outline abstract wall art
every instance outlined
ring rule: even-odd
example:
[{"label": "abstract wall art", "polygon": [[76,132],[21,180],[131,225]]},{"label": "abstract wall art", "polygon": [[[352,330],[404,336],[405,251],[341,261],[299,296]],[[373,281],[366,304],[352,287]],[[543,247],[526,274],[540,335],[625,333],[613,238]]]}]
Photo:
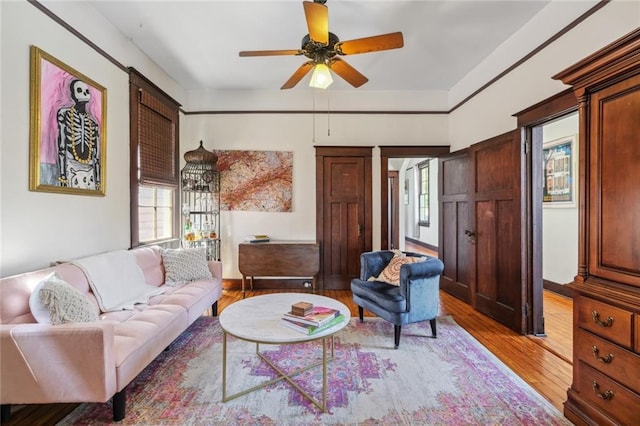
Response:
[{"label": "abstract wall art", "polygon": [[217,167],[221,174],[221,210],[276,212],[292,212],[293,151],[260,151],[238,150],[213,150],[218,157]]}]

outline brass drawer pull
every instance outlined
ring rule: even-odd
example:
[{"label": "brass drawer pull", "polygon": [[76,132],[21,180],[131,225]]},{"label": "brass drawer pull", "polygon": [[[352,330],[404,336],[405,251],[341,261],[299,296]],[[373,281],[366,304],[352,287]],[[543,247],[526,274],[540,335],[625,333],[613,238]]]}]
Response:
[{"label": "brass drawer pull", "polygon": [[604,321],[600,320],[599,314],[596,310],[592,311],[592,317],[594,322],[598,325],[602,327],[611,327],[614,321],[614,318],[610,316]]},{"label": "brass drawer pull", "polygon": [[599,397],[604,400],[610,400],[614,397],[614,392],[610,390],[605,391],[604,393],[599,391],[599,387],[598,383],[594,380],[592,386],[595,394]]},{"label": "brass drawer pull", "polygon": [[614,357],[614,355],[610,353],[605,356],[599,356],[599,350],[596,345],[592,346],[592,351],[594,358],[595,358],[601,362],[608,364],[612,362]]}]

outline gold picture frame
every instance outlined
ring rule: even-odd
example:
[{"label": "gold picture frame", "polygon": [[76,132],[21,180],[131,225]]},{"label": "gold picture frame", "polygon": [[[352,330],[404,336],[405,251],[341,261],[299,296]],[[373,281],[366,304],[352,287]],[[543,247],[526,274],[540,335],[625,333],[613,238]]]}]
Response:
[{"label": "gold picture frame", "polygon": [[100,196],[105,196],[106,180],[106,88],[35,46],[31,46],[30,51],[31,74],[30,79],[30,167],[29,190],[34,191]]}]

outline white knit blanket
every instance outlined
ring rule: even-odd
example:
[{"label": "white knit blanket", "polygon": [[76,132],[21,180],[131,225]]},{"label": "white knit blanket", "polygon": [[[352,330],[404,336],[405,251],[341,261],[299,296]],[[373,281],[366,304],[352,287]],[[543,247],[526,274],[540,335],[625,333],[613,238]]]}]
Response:
[{"label": "white knit blanket", "polygon": [[146,284],[143,272],[137,264],[135,256],[131,251],[119,250],[74,260],[71,262],[84,270],[90,285],[96,297],[102,312],[133,309],[136,303],[147,303],[150,297],[164,293],[163,289]]}]

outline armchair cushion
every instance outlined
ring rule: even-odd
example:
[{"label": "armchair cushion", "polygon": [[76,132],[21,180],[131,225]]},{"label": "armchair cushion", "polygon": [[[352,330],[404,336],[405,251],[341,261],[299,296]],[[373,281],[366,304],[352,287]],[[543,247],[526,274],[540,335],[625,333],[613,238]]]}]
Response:
[{"label": "armchair cushion", "polygon": [[407,311],[406,299],[401,293],[399,286],[390,284],[380,281],[372,281],[352,280],[351,287],[353,294],[367,299],[372,303],[378,306],[384,310],[393,313],[402,313]]}]

